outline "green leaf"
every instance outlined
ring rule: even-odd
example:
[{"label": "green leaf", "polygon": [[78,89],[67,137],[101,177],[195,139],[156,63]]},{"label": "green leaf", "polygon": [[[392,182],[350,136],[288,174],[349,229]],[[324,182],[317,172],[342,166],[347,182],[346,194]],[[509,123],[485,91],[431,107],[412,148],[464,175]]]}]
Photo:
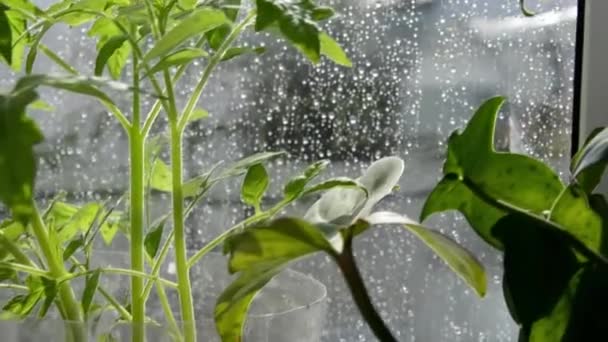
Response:
[{"label": "green leaf", "polygon": [[[112,56],[114,56],[117,52],[127,41],[127,37],[124,35],[119,35],[111,38],[106,41],[99,50],[95,63],[95,70],[94,72],[96,76],[100,76],[103,74],[103,70]],[[120,77],[120,73],[116,74],[116,69],[112,75],[116,80]]]},{"label": "green leaf", "polygon": [[81,301],[84,314],[88,315],[92,303],[99,284],[99,281],[101,273],[99,269],[96,269],[91,275],[87,277],[85,284],[85,288],[83,292],[82,299]]},{"label": "green leaf", "polygon": [[223,179],[236,176],[239,176],[246,173],[249,169],[253,165],[262,163],[280,156],[286,153],[282,151],[277,152],[263,152],[254,154],[239,160],[220,172],[217,179]]},{"label": "green leaf", "polygon": [[71,240],[79,232],[86,233],[94,224],[103,209],[99,203],[92,202],[85,205],[78,210],[66,223],[62,224],[56,221],[54,222],[57,227],[57,237],[61,243]]},{"label": "green leaf", "polygon": [[[217,50],[225,40],[227,36],[228,36],[232,29],[230,24],[226,24],[218,27],[206,33],[206,35],[209,45],[212,49]],[[211,5],[219,8],[223,10],[225,14],[229,21],[233,23],[237,18],[239,11],[241,7],[241,0],[222,0],[218,1],[214,1]]]},{"label": "green leaf", "polygon": [[204,109],[200,108],[195,108],[189,118],[189,122],[192,122],[207,118],[209,115],[208,111]]},{"label": "green leaf", "polygon": [[251,166],[245,176],[241,190],[241,197],[243,202],[256,208],[259,208],[263,196],[268,187],[269,183],[268,173],[262,164],[256,164]]},{"label": "green leaf", "polygon": [[95,97],[107,103],[114,103],[111,98],[99,89],[100,85],[120,91],[126,91],[131,90],[129,86],[125,84],[117,82],[111,82],[104,79],[93,77],[70,76],[60,77],[45,75],[28,75],[20,79],[17,83],[14,92],[20,92],[26,90],[32,90],[42,85],[64,90],[84,95]]},{"label": "green leaf", "polygon": [[[74,11],[74,12],[60,17],[61,21],[73,27],[82,25],[96,19],[99,15],[92,13],[87,13],[80,11]],[[72,3],[69,9],[74,10],[87,10],[92,11],[103,12],[107,4],[108,0],[80,0],[76,2],[72,2]]]},{"label": "green leaf", "polygon": [[320,41],[320,53],[325,56],[337,64],[348,67],[352,67],[352,63],[351,61],[338,43],[328,35],[325,33],[321,33],[319,37]]},{"label": "green leaf", "polygon": [[102,225],[100,229],[100,233],[104,242],[106,246],[110,246],[120,227],[120,222],[115,222],[117,223],[111,223]]},{"label": "green leaf", "polygon": [[35,37],[31,45],[26,58],[26,65],[25,69],[27,75],[32,73],[34,63],[37,56],[38,47],[42,39],[48,30],[52,27],[52,23],[48,22],[44,24],[44,25],[40,31]]},{"label": "green leaf", "polygon": [[34,182],[36,171],[36,165],[33,147],[44,139],[42,134],[34,121],[25,114],[26,106],[36,100],[37,94],[31,90],[25,90],[16,95],[0,95],[0,200],[11,210],[13,217],[22,222],[27,222],[33,212],[33,200]]},{"label": "green leaf", "polygon": [[0,281],[2,281],[13,280],[17,278],[17,273],[14,269],[7,267],[0,267]]},{"label": "green leaf", "polygon": [[50,105],[46,102],[41,100],[36,100],[30,104],[30,108],[32,109],[44,111],[48,112],[52,112],[55,111],[55,107],[54,107]]},{"label": "green leaf", "polygon": [[421,225],[417,222],[403,215],[391,212],[376,212],[363,219],[372,225],[385,224],[398,224],[411,232],[432,250],[460,277],[481,297],[485,295],[487,287],[486,277],[483,265],[477,259],[472,253],[450,238],[438,232],[425,227]]},{"label": "green leaf", "polygon": [[594,211],[590,203],[588,196],[582,188],[575,184],[565,189],[556,201],[551,211],[549,219],[558,224],[588,247],[592,251],[601,254],[602,247],[605,247],[605,243],[606,237],[604,233],[604,229],[602,217]]},{"label": "green leaf", "polygon": [[[608,128],[602,128],[604,129],[594,131],[592,137],[579,153],[575,157],[573,160],[573,164],[571,167],[572,176],[576,178],[580,182],[587,185],[584,187],[590,192],[597,186],[608,163]],[[586,180],[585,178],[590,178]]]},{"label": "green leaf", "polygon": [[357,189],[364,192],[367,192],[367,190],[362,184],[355,180],[349,178],[343,177],[339,177],[337,178],[333,178],[314,185],[306,189],[302,194],[302,196],[306,196],[318,192],[330,190],[334,188],[352,188]]},{"label": "green leaf", "polygon": [[491,245],[502,250],[502,243],[491,234],[492,229],[498,220],[507,214],[505,212],[487,203],[472,192],[466,185],[456,178],[445,176],[434,188],[425,201],[421,214],[421,222],[434,213],[453,210],[457,210],[464,215],[470,226],[474,228],[481,238]]},{"label": "green leaf", "polygon": [[285,263],[280,261],[276,261],[246,270],[240,273],[238,277],[222,292],[217,301],[214,312],[215,324],[222,341],[243,341],[243,328],[248,310],[251,303],[258,292],[271,280],[284,269]]},{"label": "green leaf", "polygon": [[55,300],[57,293],[57,283],[55,280],[44,278],[39,278],[43,288],[44,296],[44,300],[40,309],[38,313],[38,318],[44,318],[48,312],[48,311],[53,304]]},{"label": "green leaf", "polygon": [[316,23],[313,18],[313,13],[318,7],[309,0],[304,0],[296,2],[285,0],[256,0],[257,12],[257,16],[255,26],[255,31],[261,31],[273,26],[278,26],[280,32],[288,41],[305,55],[310,60],[314,63],[318,63],[320,59],[320,53],[321,45],[319,37],[320,32]]},{"label": "green leaf", "polygon": [[247,54],[261,54],[265,52],[267,48],[261,47],[254,48],[242,47],[234,47],[227,50],[222,57],[221,61],[227,61],[242,55]]},{"label": "green leaf", "polygon": [[15,72],[20,71],[24,53],[27,44],[30,37],[26,32],[26,19],[20,11],[7,8],[4,4],[0,4],[0,55]]},{"label": "green leaf", "polygon": [[162,237],[165,223],[166,223],[167,219],[163,219],[145,236],[144,244],[146,252],[150,258],[154,259],[158,251]]},{"label": "green leaf", "polygon": [[215,309],[215,320],[217,329],[223,341],[237,341],[242,338],[243,328],[247,312],[252,300],[259,290],[284,268],[288,262],[318,251],[327,251],[333,254],[333,248],[320,229],[302,220],[287,218],[282,218],[268,224],[249,228],[240,233],[230,237],[225,246],[230,254],[229,267],[231,273],[240,272],[236,280],[224,290],[218,299]]},{"label": "green leaf", "polygon": [[329,164],[329,160],[321,160],[314,163],[308,166],[304,173],[288,181],[284,188],[284,195],[286,199],[294,199],[302,195],[308,183],[318,176],[322,171],[326,169]]},{"label": "green leaf", "polygon": [[194,37],[202,34],[216,27],[229,22],[225,15],[222,11],[210,8],[202,8],[190,14],[187,18],[180,22],[160,39],[156,43],[144,57],[144,60],[147,62],[154,58],[163,56],[187,40]]},{"label": "green leaf", "polygon": [[12,32],[10,23],[7,15],[8,7],[0,3],[0,54],[6,61],[10,66],[12,63],[12,49],[13,45],[12,40]]},{"label": "green leaf", "polygon": [[493,230],[493,234],[502,241],[504,248],[504,274],[503,287],[509,296],[508,305],[513,317],[527,332],[533,323],[549,314],[555,306],[566,289],[570,280],[579,268],[579,263],[572,249],[557,233],[542,222],[520,214],[510,214],[499,220]]},{"label": "green leaf", "polygon": [[[445,182],[440,183],[444,188],[440,196],[432,195],[427,199],[421,216],[423,220],[440,209],[458,210],[467,216],[469,222],[479,235],[496,247],[500,248],[489,232],[494,220],[501,217],[496,211],[488,211],[488,216],[484,214],[488,206],[482,203],[486,200],[478,198],[486,196],[532,212],[539,215],[548,210],[564,188],[558,176],[546,164],[527,156],[510,153],[497,153],[493,147],[495,124],[498,112],[504,101],[503,97],[496,97],[487,101],[479,108],[462,133],[454,132],[450,137],[448,143],[448,155],[443,170]],[[464,190],[460,185],[455,183],[461,183],[468,189]],[[433,203],[437,201],[444,203]]]},{"label": "green leaf", "polygon": [[156,159],[154,162],[151,177],[150,184],[151,188],[159,191],[168,192],[172,192],[172,174],[171,170],[167,164],[160,159]]},{"label": "green leaf", "polygon": [[156,64],[151,68],[147,75],[150,75],[163,70],[170,67],[175,66],[180,66],[189,63],[195,59],[206,57],[208,57],[207,52],[201,49],[195,48],[184,48],[170,54],[163,58]]},{"label": "green leaf", "polygon": [[270,261],[281,260],[288,261],[318,251],[334,252],[332,245],[328,241],[325,234],[316,226],[299,219],[291,218],[280,218],[269,223],[248,228],[242,232],[234,235],[227,240],[226,247],[230,254],[229,263],[229,269],[231,273],[239,272],[258,265],[263,265]]},{"label": "green leaf", "polygon": [[190,9],[194,8],[197,2],[197,0],[178,0],[178,4],[185,9]]}]

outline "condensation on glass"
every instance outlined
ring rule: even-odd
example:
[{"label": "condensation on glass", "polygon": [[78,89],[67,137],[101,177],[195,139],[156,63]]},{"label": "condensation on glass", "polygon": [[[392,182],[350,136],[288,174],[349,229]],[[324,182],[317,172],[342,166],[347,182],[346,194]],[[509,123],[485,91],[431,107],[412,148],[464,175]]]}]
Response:
[{"label": "condensation on glass", "polygon": [[[293,50],[271,36],[247,35],[240,44],[268,47],[264,55],[238,58],[220,67],[199,104],[210,112],[210,118],[190,125],[186,137],[187,177],[203,172],[218,161],[230,161],[251,153],[268,149],[289,151],[290,157],[271,165],[271,173],[276,176],[268,203],[279,199],[282,182],[312,160],[329,159],[333,162],[327,177],[338,175],[356,176],[368,163],[382,156],[394,154],[407,160],[400,191],[386,199],[379,206],[417,217],[423,200],[438,178],[449,132],[462,126],[484,99],[499,94],[508,96],[508,103],[502,112],[496,138],[496,147],[531,154],[551,163],[562,175],[566,168],[570,146],[576,12],[576,0],[555,0],[529,4],[538,16],[526,19],[520,14],[517,0],[331,0],[340,15],[326,23],[326,28],[344,45],[355,65],[349,70],[326,62],[314,68]],[[516,341],[516,330],[501,296],[501,257],[474,235],[459,214],[434,217],[428,223],[472,249],[489,269],[489,292],[482,301],[455,276],[428,249],[401,229],[376,229],[358,240],[356,256],[378,308],[401,341]],[[44,89],[42,97],[56,109],[51,113],[34,113],[47,138],[38,151],[40,156],[39,198],[46,199],[65,188],[73,199],[82,201],[123,194],[127,183],[127,141],[119,126],[95,101]],[[335,266],[326,257],[318,256],[302,261],[295,267],[311,274],[328,286],[330,302],[324,340],[329,341],[374,341],[353,305]],[[188,223],[192,249],[251,213],[239,203],[238,181],[217,187]],[[66,27],[58,27],[44,38],[78,69],[91,73],[94,47],[84,28],[68,31]],[[203,68],[195,64],[179,87],[179,98],[183,102]],[[167,196],[156,196],[151,214],[162,216],[169,204]],[[46,72],[62,71],[41,56],[35,70]],[[14,76],[0,78],[1,87],[11,86]],[[287,211],[301,213],[313,199]],[[120,104],[129,104],[125,94],[113,94]],[[159,133],[165,128],[162,121],[154,130]],[[3,67],[2,76],[10,75]]]}]

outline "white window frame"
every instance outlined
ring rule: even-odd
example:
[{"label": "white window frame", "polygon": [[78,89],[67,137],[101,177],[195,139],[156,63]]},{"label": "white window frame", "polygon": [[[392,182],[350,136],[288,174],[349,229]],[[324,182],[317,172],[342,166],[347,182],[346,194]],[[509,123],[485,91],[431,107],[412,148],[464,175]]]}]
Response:
[{"label": "white window frame", "polygon": [[[608,108],[606,104],[608,100],[608,23],[608,0],[579,0],[579,20],[577,36],[577,59],[575,77],[575,101],[574,106],[573,149],[582,146],[586,137],[595,128],[601,126],[608,126]],[[608,180],[605,178],[598,191],[608,195]]]}]

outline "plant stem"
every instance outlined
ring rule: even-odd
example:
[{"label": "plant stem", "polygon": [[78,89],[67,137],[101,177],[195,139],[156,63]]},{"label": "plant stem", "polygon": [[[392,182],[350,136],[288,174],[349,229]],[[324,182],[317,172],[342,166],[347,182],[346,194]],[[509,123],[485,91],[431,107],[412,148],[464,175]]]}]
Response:
[{"label": "plant stem", "polygon": [[354,300],[360,312],[370,327],[376,337],[383,342],[396,342],[397,340],[392,334],[375,308],[367,291],[363,280],[355,261],[352,249],[352,237],[345,238],[345,244],[343,252],[339,255],[335,256],[339,267],[345,278]]},{"label": "plant stem", "polygon": [[182,171],[182,152],[181,131],[178,127],[175,119],[170,121],[171,131],[171,150],[172,184],[173,219],[174,229],[174,244],[178,283],[178,288],[184,333],[185,342],[196,342],[196,335],[194,310],[188,266],[186,240],[184,222],[184,207],[182,183],[183,182]]},{"label": "plant stem", "polygon": [[[49,270],[50,275],[55,279],[59,279],[69,275],[63,263],[62,257],[57,255],[56,251],[57,247],[52,245],[46,227],[34,202],[32,200],[32,206],[34,209],[32,220],[32,229],[42,251]],[[69,281],[58,285],[58,295],[65,315],[64,319],[71,321],[74,325],[72,331],[73,336],[76,341],[86,341],[86,334],[79,324],[83,322],[83,314],[79,303],[76,299]]]},{"label": "plant stem", "polygon": [[230,33],[214,55],[212,56],[204,70],[201,78],[197,84],[179,120],[179,126],[182,131],[187,124],[196,104],[198,101],[213,71],[221,61],[225,53],[239,36],[242,31],[252,22],[256,15],[256,11],[252,10],[243,21],[238,24]]},{"label": "plant stem", "polygon": [[[138,58],[133,55],[133,121],[129,138],[130,162],[130,216],[131,238],[130,243],[131,269],[137,272],[144,273],[144,223],[145,207],[144,170],[145,142],[140,130],[140,103],[138,65]],[[145,330],[143,325],[145,321],[145,303],[140,295],[143,289],[144,281],[141,277],[131,276],[131,302],[133,322],[133,342],[144,342],[145,338]]]}]

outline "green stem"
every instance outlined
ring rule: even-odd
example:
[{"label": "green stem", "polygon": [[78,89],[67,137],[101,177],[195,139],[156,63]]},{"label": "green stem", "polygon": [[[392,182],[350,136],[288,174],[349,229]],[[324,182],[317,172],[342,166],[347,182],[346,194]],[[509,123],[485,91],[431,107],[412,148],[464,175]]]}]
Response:
[{"label": "green stem", "polygon": [[196,342],[196,334],[194,310],[189,272],[187,260],[187,252],[184,219],[184,201],[182,185],[183,180],[182,171],[182,152],[181,131],[178,127],[175,119],[170,122],[171,130],[171,155],[172,177],[172,194],[173,212],[174,238],[174,244],[178,283],[178,288],[184,333],[185,342]]},{"label": "green stem", "polygon": [[183,130],[187,124],[192,113],[213,71],[221,61],[226,51],[230,48],[232,44],[239,36],[242,31],[252,22],[256,15],[256,11],[252,10],[243,21],[238,24],[230,33],[214,55],[211,58],[205,68],[202,76],[200,80],[197,84],[180,118],[179,123],[180,130]]},{"label": "green stem", "polygon": [[335,256],[339,267],[345,278],[354,300],[360,312],[379,341],[386,342],[396,342],[397,340],[392,334],[390,330],[385,324],[378,312],[377,312],[365,287],[364,281],[356,264],[352,250],[352,238],[345,239],[345,244],[343,252],[339,255]]},{"label": "green stem", "polygon": [[6,237],[2,231],[0,231],[0,245],[10,253],[14,257],[17,262],[27,266],[36,267],[32,260],[24,253],[23,253],[21,249]]},{"label": "green stem", "polygon": [[[34,209],[32,220],[32,229],[41,249],[49,270],[50,275],[55,279],[59,279],[69,275],[63,263],[62,257],[57,255],[56,250],[57,246],[52,246],[46,227],[34,202],[32,200],[32,206]],[[83,322],[83,314],[79,303],[76,299],[75,295],[69,282],[65,282],[58,285],[58,294],[65,315],[64,319],[75,323],[72,331],[73,336],[76,341],[86,341],[86,334],[80,325],[76,323]]]},{"label": "green stem", "polygon": [[[138,58],[133,55],[133,122],[129,136],[130,164],[130,218],[131,236],[130,243],[131,269],[137,272],[144,273],[144,235],[145,203],[144,174],[145,138],[141,133],[139,125],[141,120],[138,66]],[[144,281],[141,277],[133,276],[131,279],[131,302],[133,322],[133,342],[144,342],[145,338],[145,330],[143,325],[145,321],[145,304],[140,295],[143,289]]]},{"label": "green stem", "polygon": [[159,281],[155,281],[155,283],[160,302],[168,322],[173,332],[176,336],[177,341],[183,341],[183,336],[181,336],[180,330],[179,326],[174,317],[172,309],[168,298],[165,291],[163,284]]}]

